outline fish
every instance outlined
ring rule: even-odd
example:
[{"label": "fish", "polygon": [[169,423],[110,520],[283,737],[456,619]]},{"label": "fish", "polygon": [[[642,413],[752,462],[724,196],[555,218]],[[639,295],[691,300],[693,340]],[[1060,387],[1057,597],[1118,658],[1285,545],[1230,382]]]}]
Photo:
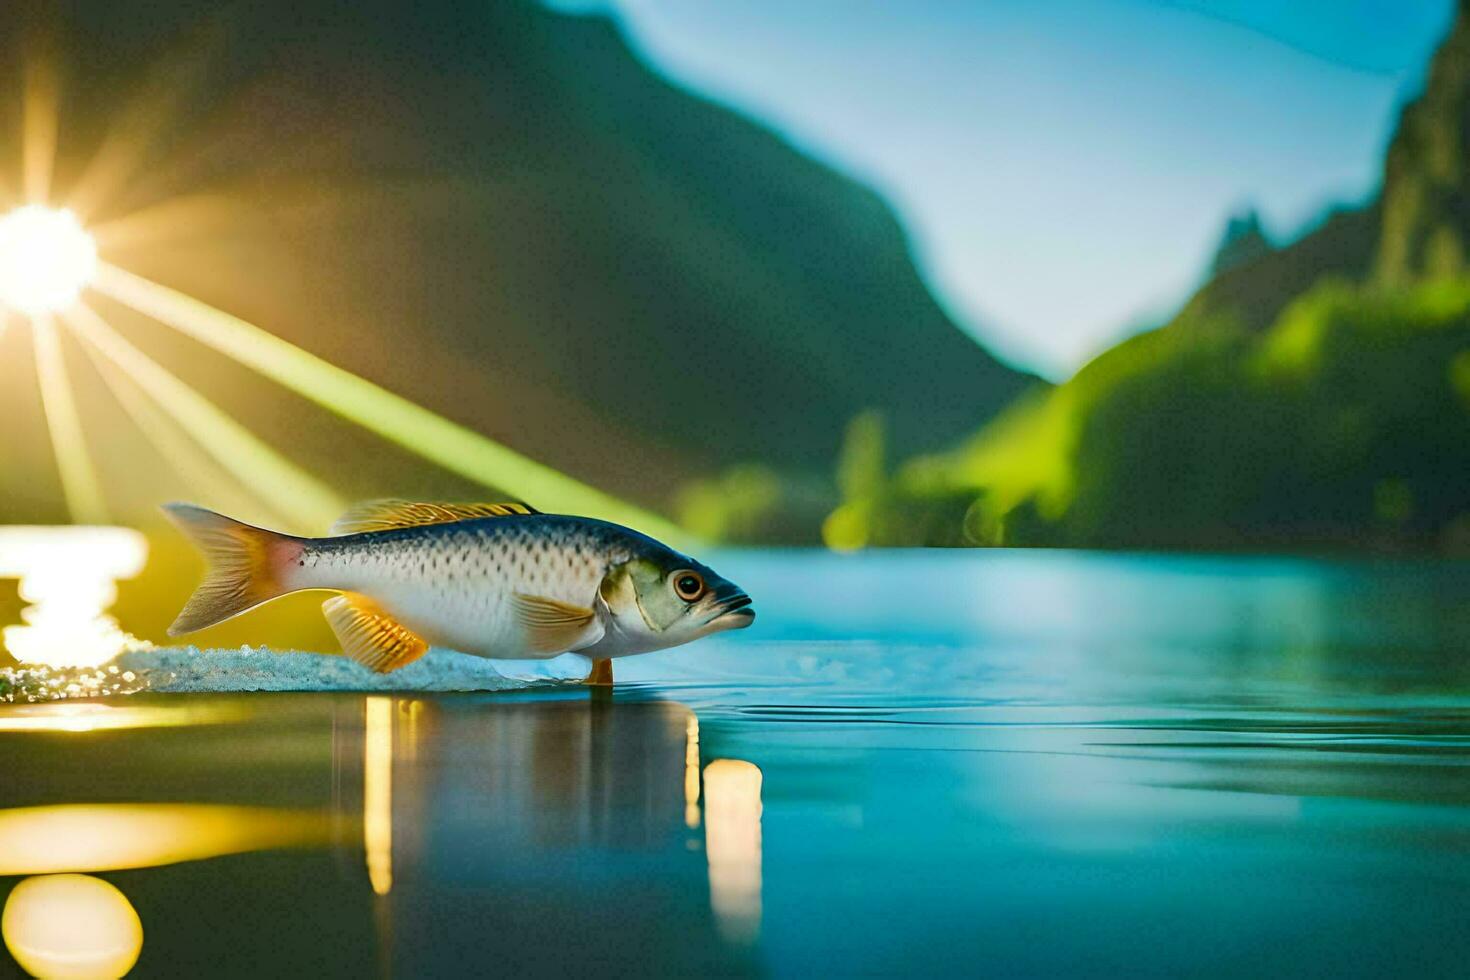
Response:
[{"label": "fish", "polygon": [[749,627],[756,617],[749,594],[705,565],[634,529],[586,517],[542,513],[523,503],[448,503],[389,500],[361,504],[340,517],[325,537],[300,537],[256,527],[189,503],[170,503],[162,509],[206,557],[206,575],[167,632],[173,637],[215,626],[279,597],[310,589],[338,592],[323,603],[323,611],[346,656],[381,674],[394,671],[420,658],[432,645],[492,659],[544,659],[573,651],[594,661],[588,683],[611,683],[612,659],[678,646],[714,633]]}]

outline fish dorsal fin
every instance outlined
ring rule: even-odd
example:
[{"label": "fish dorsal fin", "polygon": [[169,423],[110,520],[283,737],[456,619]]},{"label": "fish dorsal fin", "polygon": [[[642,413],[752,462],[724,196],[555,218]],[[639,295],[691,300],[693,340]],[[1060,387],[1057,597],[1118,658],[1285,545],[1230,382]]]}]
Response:
[{"label": "fish dorsal fin", "polygon": [[520,502],[476,503],[416,502],[404,500],[390,499],[369,502],[355,506],[342,515],[332,526],[329,533],[334,536],[455,522],[463,520],[516,515],[533,515],[540,512]]},{"label": "fish dorsal fin", "polygon": [[342,646],[345,655],[379,673],[388,673],[416,660],[428,650],[428,643],[393,619],[369,599],[355,593],[346,593],[327,600],[322,607],[329,623]]},{"label": "fish dorsal fin", "polygon": [[593,609],[546,597],[515,593],[512,604],[515,617],[525,632],[527,651],[535,654],[552,655],[575,650],[596,642],[602,637],[604,630]]}]

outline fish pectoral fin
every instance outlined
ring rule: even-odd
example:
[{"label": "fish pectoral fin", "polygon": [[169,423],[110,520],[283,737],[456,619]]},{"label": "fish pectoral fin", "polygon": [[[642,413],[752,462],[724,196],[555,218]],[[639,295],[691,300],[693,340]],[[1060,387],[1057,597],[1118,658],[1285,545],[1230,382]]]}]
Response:
[{"label": "fish pectoral fin", "polygon": [[517,620],[525,632],[528,651],[536,653],[551,654],[571,651],[597,641],[603,635],[603,627],[597,619],[594,609],[546,597],[516,593],[513,598],[513,608]]},{"label": "fish pectoral fin", "polygon": [[379,673],[391,672],[421,657],[428,649],[428,643],[392,618],[368,598],[354,593],[346,593],[327,600],[323,605],[323,611],[342,647],[345,655]]},{"label": "fish pectoral fin", "polygon": [[417,502],[395,499],[388,499],[363,503],[348,510],[330,527],[329,534],[334,536],[456,522],[463,520],[519,515],[536,515],[538,511],[526,504],[518,502],[474,503]]}]

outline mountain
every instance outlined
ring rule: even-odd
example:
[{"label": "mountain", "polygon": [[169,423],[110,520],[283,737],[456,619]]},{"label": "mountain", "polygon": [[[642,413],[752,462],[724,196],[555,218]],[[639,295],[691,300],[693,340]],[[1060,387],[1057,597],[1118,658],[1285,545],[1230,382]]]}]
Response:
[{"label": "mountain", "polygon": [[1470,241],[1470,2],[1461,0],[1455,26],[1432,60],[1424,93],[1405,108],[1387,155],[1382,196],[1381,230],[1373,272],[1380,281],[1394,286],[1427,279],[1461,275],[1467,271],[1467,245]]},{"label": "mountain", "polygon": [[[226,3],[25,0],[0,5],[0,71],[21,79],[28,54],[49,50],[61,71],[54,200],[73,203],[100,234],[105,259],[238,316],[588,483],[656,508],[670,507],[675,486],[752,461],[786,473],[829,476],[847,422],[862,411],[880,410],[896,452],[935,450],[995,412],[1034,379],[1001,365],[946,317],[916,272],[908,242],[890,209],[875,193],[802,154],[762,126],[673,86],[639,63],[610,19],[568,16],[525,2]],[[98,307],[131,340],[293,458],[355,498],[387,494],[477,496],[488,492],[425,466],[169,331],[105,302]],[[132,519],[169,494],[158,459],[125,425],[77,350],[69,347],[84,422],[120,516]],[[23,435],[3,449],[0,520],[62,519],[33,381],[23,377],[0,397],[0,410]],[[0,133],[23,130],[20,98],[0,109]],[[0,358],[28,359],[25,337],[0,336]]]},{"label": "mountain", "polygon": [[1193,320],[1222,315],[1235,318],[1248,329],[1262,330],[1272,323],[1290,301],[1326,277],[1398,286],[1465,273],[1470,246],[1470,30],[1466,0],[1461,0],[1456,22],[1430,63],[1424,92],[1404,107],[1387,152],[1380,195],[1365,206],[1334,210],[1320,226],[1285,248],[1220,268],[1185,308],[1184,315]]},{"label": "mountain", "polygon": [[1360,281],[1370,277],[1381,234],[1381,208],[1376,202],[1361,208],[1345,208],[1332,211],[1317,228],[1292,243],[1227,266],[1207,281],[1185,306],[1178,319],[1185,321],[1200,321],[1215,317],[1230,318],[1248,330],[1261,330],[1269,326],[1292,300],[1326,277]]},{"label": "mountain", "polygon": [[[846,502],[830,521],[851,539],[893,544],[997,544],[1148,549],[1367,551],[1465,554],[1470,547],[1470,315],[1470,141],[1470,3],[1464,3],[1449,37],[1434,57],[1424,94],[1405,108],[1386,157],[1381,197],[1365,206],[1337,211],[1298,242],[1225,261],[1170,324],[1112,347],[1060,387],[1022,399],[956,450],[911,459],[880,486]],[[1249,229],[1236,227],[1235,242],[1249,238]]]},{"label": "mountain", "polygon": [[1274,246],[1264,231],[1258,212],[1251,208],[1229,219],[1209,268],[1210,277],[1216,278],[1230,269],[1274,251]]}]

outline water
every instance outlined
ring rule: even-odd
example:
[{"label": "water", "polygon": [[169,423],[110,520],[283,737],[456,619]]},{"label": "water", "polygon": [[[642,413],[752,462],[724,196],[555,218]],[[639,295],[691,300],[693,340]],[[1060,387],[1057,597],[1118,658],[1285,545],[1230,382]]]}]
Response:
[{"label": "water", "polygon": [[[758,597],[756,628],[621,664],[611,699],[564,687],[488,694],[133,695],[94,702],[0,707],[0,893],[41,872],[87,872],[116,886],[143,923],[137,974],[362,975],[645,974],[1143,976],[1464,976],[1470,938],[1470,566],[994,553],[728,554],[716,564]],[[78,914],[61,901],[36,913],[70,921]]]}]

